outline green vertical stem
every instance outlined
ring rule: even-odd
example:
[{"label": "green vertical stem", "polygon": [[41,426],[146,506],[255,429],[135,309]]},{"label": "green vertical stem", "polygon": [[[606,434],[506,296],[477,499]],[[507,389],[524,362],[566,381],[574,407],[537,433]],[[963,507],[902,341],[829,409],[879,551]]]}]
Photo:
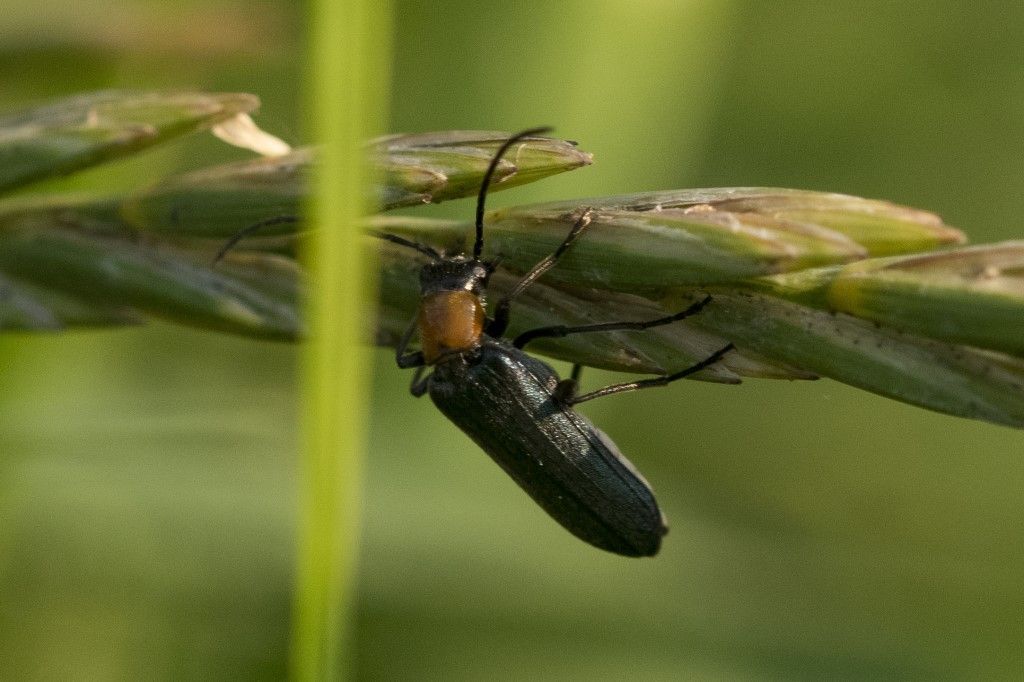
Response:
[{"label": "green vertical stem", "polygon": [[357,225],[368,211],[364,201],[368,181],[363,142],[382,127],[390,14],[387,2],[368,0],[315,0],[312,4],[310,31],[311,75],[307,99],[311,128],[323,151],[315,178],[309,213],[318,227],[305,255],[311,294],[306,306],[310,337],[303,354],[303,452],[300,475],[297,567],[291,650],[291,677],[296,680],[325,680],[346,677],[352,666],[352,623],[360,529],[362,458],[369,350],[359,333],[367,327],[362,317],[374,266],[362,260],[366,250],[356,248]]}]

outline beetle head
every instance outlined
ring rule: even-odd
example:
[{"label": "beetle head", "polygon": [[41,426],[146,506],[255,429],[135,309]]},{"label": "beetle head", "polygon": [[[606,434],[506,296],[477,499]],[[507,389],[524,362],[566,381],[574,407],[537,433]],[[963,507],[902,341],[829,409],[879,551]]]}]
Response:
[{"label": "beetle head", "polygon": [[457,291],[462,290],[470,292],[477,296],[481,296],[486,289],[489,278],[493,271],[493,266],[480,260],[461,255],[460,256],[446,257],[424,265],[420,271],[420,288],[423,295],[444,291]]}]

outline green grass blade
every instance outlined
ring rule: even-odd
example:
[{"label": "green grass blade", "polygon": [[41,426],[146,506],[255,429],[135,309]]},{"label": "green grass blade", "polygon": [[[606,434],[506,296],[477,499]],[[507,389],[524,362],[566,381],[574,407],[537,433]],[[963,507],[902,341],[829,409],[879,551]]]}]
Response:
[{"label": "green grass blade", "polygon": [[373,263],[361,260],[359,227],[367,207],[364,189],[369,179],[362,148],[364,140],[382,127],[391,6],[386,2],[320,0],[314,3],[311,19],[312,80],[308,97],[311,127],[323,150],[315,176],[310,214],[319,227],[306,252],[312,294],[306,306],[311,334],[303,355],[303,449],[299,510],[298,548],[290,665],[291,677],[296,680],[326,680],[348,675],[351,665],[351,622],[356,586],[366,385],[369,363],[362,333],[363,301],[372,297]]},{"label": "green grass blade", "polygon": [[76,96],[0,116],[0,192],[38,180],[61,175],[110,160],[197,130],[209,128],[239,114],[252,111],[260,105],[257,97],[245,94],[130,92],[107,91]]},{"label": "green grass blade", "polygon": [[868,255],[879,256],[929,250],[967,241],[962,233],[945,225],[940,217],[932,213],[883,201],[867,199],[841,194],[779,188],[731,188],[724,190],[687,190],[680,192],[657,193],[659,201],[678,207],[691,207],[700,202],[716,210],[739,214],[752,213],[782,222],[817,226],[841,233],[863,247]]},{"label": "green grass blade", "polygon": [[[315,163],[313,149],[298,149],[286,155],[212,167],[169,178],[124,200],[123,214],[130,222],[146,231],[226,239],[239,230],[269,217],[299,214],[307,192],[308,177]],[[478,191],[484,172],[497,147],[510,135],[502,132],[455,131],[451,132],[387,136],[369,144],[366,151],[375,173],[369,192],[370,199],[384,210],[470,196]],[[590,164],[590,155],[580,151],[569,141],[547,138],[527,138],[514,152],[514,161],[503,161],[497,168],[492,190],[498,191]],[[268,226],[263,235],[294,233],[297,225]]]},{"label": "green grass blade", "polygon": [[865,260],[839,267],[823,268],[763,279],[751,284],[767,293],[823,309],[839,311],[933,339],[1007,353],[1024,358],[1024,242],[1012,241],[919,255]]},{"label": "green grass blade", "polygon": [[828,302],[835,309],[932,338],[1004,352],[1024,357],[1024,242],[1017,241],[971,247],[941,253],[893,259],[887,262],[868,261],[849,265],[840,270],[828,293]]},{"label": "green grass blade", "polygon": [[[225,240],[244,228],[271,217],[299,214],[309,195],[309,177],[313,170],[313,151],[302,147],[282,156],[262,158],[204,168],[165,179],[124,199],[120,209],[124,220],[147,232]],[[260,235],[290,234],[296,231],[296,225],[281,224],[267,227]]]},{"label": "green grass blade", "polygon": [[[50,329],[73,325],[137,321],[143,315],[200,327],[261,338],[293,340],[303,333],[298,309],[298,272],[293,260],[265,254],[232,254],[223,264],[213,266],[212,253],[185,249],[164,243],[139,241],[135,234],[106,229],[97,224],[71,226],[66,215],[56,222],[37,218],[4,223],[0,235],[0,274],[34,288],[37,301],[50,300],[53,314],[24,318],[13,328]],[[24,309],[27,298],[15,307]]]},{"label": "green grass blade", "polygon": [[[644,294],[675,286],[733,282],[759,276],[858,260],[878,250],[909,252],[963,242],[964,236],[931,214],[886,203],[826,193],[773,189],[720,188],[700,190],[679,190],[577,200],[509,208],[492,212],[487,218],[488,252],[501,255],[505,266],[523,272],[556,248],[583,211],[589,209],[591,221],[584,239],[579,240],[546,277],[546,281]],[[408,221],[397,217],[379,223],[382,228],[427,241],[454,241],[460,227],[450,222]],[[884,230],[887,238],[881,239],[875,230]]]},{"label": "green grass blade", "polygon": [[934,341],[845,315],[826,312],[768,296],[723,288],[713,292],[714,302],[689,323],[730,339],[741,349],[751,349],[766,356],[875,393],[944,413],[1024,428],[1024,360]]},{"label": "green grass blade", "polygon": [[[449,131],[419,134],[389,136],[370,148],[376,163],[383,171],[383,186],[378,192],[381,205],[388,208],[421,204],[474,195],[479,191],[483,176],[497,150],[513,133],[507,132],[483,131]],[[590,164],[593,159],[590,154],[577,150],[574,142],[546,137],[529,137],[524,139],[501,160],[495,170],[490,190],[497,191],[524,184]]]},{"label": "green grass blade", "polygon": [[114,306],[104,303],[85,301],[71,294],[60,292],[49,286],[41,286],[0,274],[0,331],[55,331],[76,327],[122,326],[140,323],[145,319],[129,307]]}]

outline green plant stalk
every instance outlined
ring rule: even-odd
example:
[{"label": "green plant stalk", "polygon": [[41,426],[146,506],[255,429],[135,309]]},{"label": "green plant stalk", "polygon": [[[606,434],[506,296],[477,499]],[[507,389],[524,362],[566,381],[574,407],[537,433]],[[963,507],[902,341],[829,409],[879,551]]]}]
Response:
[{"label": "green plant stalk", "polygon": [[345,677],[351,666],[351,624],[360,531],[363,432],[369,349],[361,339],[360,308],[373,266],[360,261],[361,249],[354,248],[365,203],[366,170],[361,151],[364,140],[375,132],[373,122],[382,107],[387,44],[380,37],[390,35],[388,2],[319,0],[313,4],[310,37],[313,75],[307,101],[312,127],[324,153],[316,175],[310,214],[319,228],[305,255],[312,286],[306,309],[311,335],[303,350],[303,448],[299,498],[298,550],[290,665],[293,680],[324,680]]}]

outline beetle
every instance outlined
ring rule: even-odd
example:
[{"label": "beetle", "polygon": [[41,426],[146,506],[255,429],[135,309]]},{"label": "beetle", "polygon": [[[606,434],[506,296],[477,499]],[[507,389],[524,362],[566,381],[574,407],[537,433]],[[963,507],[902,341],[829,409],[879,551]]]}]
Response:
[{"label": "beetle", "polygon": [[[630,557],[654,556],[668,528],[649,484],[606,435],[572,408],[577,404],[604,396],[668,384],[711,366],[735,347],[730,343],[696,364],[671,374],[608,386],[586,394],[577,393],[582,366],[576,363],[569,379],[561,379],[551,366],[525,353],[524,346],[537,339],[622,330],[643,330],[676,322],[700,311],[712,299],[708,296],[671,316],[639,322],[622,321],[576,326],[557,325],[532,329],[510,339],[505,337],[513,301],[552,267],[592,223],[591,210],[582,210],[569,232],[554,252],[534,265],[495,306],[493,316],[488,316],[485,300],[489,279],[497,267],[496,261],[483,259],[485,202],[491,181],[501,158],[519,141],[551,131],[545,127],[525,130],[509,137],[490,160],[477,196],[473,254],[445,254],[428,245],[392,233],[372,232],[376,237],[414,250],[429,259],[419,272],[420,298],[417,313],[397,344],[395,358],[399,368],[416,368],[409,390],[415,398],[428,394],[437,408],[487,453],[538,505],[573,535],[603,550]],[[265,226],[299,220],[298,216],[279,216],[242,229],[226,242],[215,257],[215,263],[246,236]],[[414,336],[419,336],[419,350],[409,350]]]},{"label": "beetle", "polygon": [[[497,150],[482,180],[477,202],[473,254],[444,254],[430,246],[383,232],[377,237],[415,250],[431,259],[419,270],[420,294],[418,312],[397,345],[395,357],[399,368],[417,368],[410,387],[413,397],[428,395],[436,407],[480,447],[553,518],[575,536],[599,548],[630,557],[654,556],[668,528],[649,484],[606,435],[573,409],[578,403],[608,395],[667,384],[705,369],[734,348],[731,343],[698,363],[677,372],[645,380],[615,384],[587,394],[577,394],[581,365],[575,365],[570,378],[564,380],[547,364],[525,353],[524,346],[539,338],[619,330],[641,330],[675,322],[700,311],[710,300],[710,296],[671,316],[640,322],[615,322],[578,326],[552,326],[529,330],[512,339],[505,338],[513,300],[553,266],[591,224],[591,211],[583,210],[557,250],[530,269],[488,315],[485,304],[487,285],[497,263],[483,258],[485,200],[494,171],[504,154],[520,140],[549,132],[549,128],[533,128],[513,135]],[[419,350],[409,350],[414,335],[419,337]]]}]

